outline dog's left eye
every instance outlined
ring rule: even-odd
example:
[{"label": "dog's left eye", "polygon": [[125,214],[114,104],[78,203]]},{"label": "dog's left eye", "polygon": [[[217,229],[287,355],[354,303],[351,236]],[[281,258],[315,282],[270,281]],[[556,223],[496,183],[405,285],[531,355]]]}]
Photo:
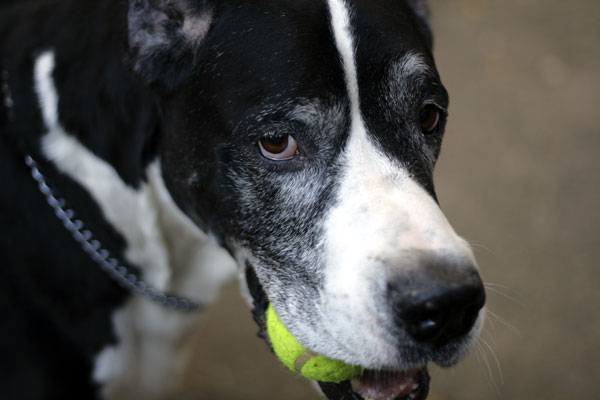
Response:
[{"label": "dog's left eye", "polygon": [[441,113],[439,109],[432,105],[427,105],[421,109],[419,116],[420,129],[423,134],[431,134],[437,131],[440,121],[441,117]]},{"label": "dog's left eye", "polygon": [[290,135],[275,135],[261,138],[258,142],[258,146],[260,151],[263,156],[271,160],[280,161],[288,160],[294,157],[297,153],[298,149],[298,145],[295,139]]}]

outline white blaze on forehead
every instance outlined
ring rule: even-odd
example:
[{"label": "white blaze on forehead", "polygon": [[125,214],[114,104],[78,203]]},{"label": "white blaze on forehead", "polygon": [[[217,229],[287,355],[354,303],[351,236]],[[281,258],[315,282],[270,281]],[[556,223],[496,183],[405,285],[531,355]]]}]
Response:
[{"label": "white blaze on forehead", "polygon": [[336,45],[342,59],[346,81],[348,94],[350,101],[353,120],[353,125],[355,122],[354,117],[360,117],[359,89],[358,86],[357,71],[355,59],[355,47],[352,33],[350,11],[344,0],[329,0],[328,2],[331,15],[331,19],[332,29]]},{"label": "white blaze on forehead", "polygon": [[[339,195],[340,203],[332,215],[332,219],[344,209],[355,208],[352,213],[355,217],[349,222],[353,226],[358,216],[362,214],[368,215],[370,222],[362,225],[363,230],[379,223],[388,226],[396,226],[398,222],[384,220],[389,217],[398,218],[405,216],[403,226],[410,220],[428,221],[451,236],[455,236],[454,232],[430,195],[411,178],[406,168],[390,158],[377,148],[369,136],[360,108],[360,97],[353,31],[351,23],[351,11],[345,0],[328,0],[331,16],[332,32],[343,64],[351,113],[350,137],[343,155],[343,160],[346,167]],[[427,73],[431,70],[420,54],[408,53],[397,65],[404,76]],[[379,242],[379,236],[369,236]],[[432,229],[424,229],[430,233]],[[363,212],[355,214],[359,210]]]}]

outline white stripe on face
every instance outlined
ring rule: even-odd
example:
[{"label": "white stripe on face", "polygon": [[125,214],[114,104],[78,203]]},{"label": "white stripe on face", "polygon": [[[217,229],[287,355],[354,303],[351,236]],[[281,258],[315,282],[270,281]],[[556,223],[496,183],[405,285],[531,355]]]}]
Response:
[{"label": "white stripe on face", "polygon": [[353,131],[343,156],[345,166],[337,197],[338,204],[329,212],[325,226],[325,282],[321,305],[322,314],[329,316],[324,322],[325,328],[340,345],[353,351],[345,354],[340,350],[337,356],[350,363],[356,363],[369,368],[398,367],[397,341],[389,333],[394,324],[390,309],[386,309],[385,298],[388,283],[401,276],[417,272],[420,266],[419,256],[425,254],[443,261],[454,262],[466,259],[468,265],[474,264],[472,253],[466,242],[457,236],[431,195],[412,179],[406,169],[394,162],[378,151],[367,139],[366,135]]},{"label": "white stripe on face", "polygon": [[353,119],[352,122],[359,122],[354,120],[354,117],[360,117],[359,88],[358,89],[357,70],[355,60],[355,53],[354,42],[351,31],[350,12],[344,0],[329,0],[328,2],[331,18],[332,29],[336,45],[342,59],[346,80],[348,95],[350,99]]},{"label": "white stripe on face", "polygon": [[[328,214],[325,226],[325,245],[326,253],[324,293],[320,301],[321,314],[328,316],[322,322],[323,332],[327,332],[335,343],[314,339],[313,350],[349,363],[369,368],[399,367],[396,338],[390,337],[391,314],[383,312],[386,286],[390,279],[419,268],[415,254],[430,254],[440,259],[467,260],[474,264],[472,253],[465,241],[457,236],[434,200],[411,176],[407,168],[384,154],[369,136],[360,108],[360,96],[351,23],[351,12],[343,0],[329,0],[333,34],[343,63],[347,88],[351,109],[351,124],[349,138],[341,158],[342,170],[336,205]],[[422,69],[421,59],[410,54],[403,66],[412,73]]]}]

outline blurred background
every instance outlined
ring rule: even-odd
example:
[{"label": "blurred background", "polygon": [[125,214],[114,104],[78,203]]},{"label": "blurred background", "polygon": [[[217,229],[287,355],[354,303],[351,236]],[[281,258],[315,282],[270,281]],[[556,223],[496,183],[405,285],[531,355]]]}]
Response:
[{"label": "blurred background", "polygon": [[[600,142],[600,4],[599,0],[430,0],[436,37],[437,65],[452,98],[445,143],[437,169],[436,184],[442,207],[455,229],[473,244],[488,291],[489,318],[480,344],[464,362],[449,370],[433,369],[431,400],[531,400],[600,399],[600,197],[599,159]],[[248,399],[275,400],[320,399],[308,383],[283,369],[262,340],[255,337],[257,329],[246,306],[239,297],[237,284],[230,284],[215,307],[210,310],[189,347],[193,354],[192,367],[184,378],[187,390],[180,398],[225,400]]]}]

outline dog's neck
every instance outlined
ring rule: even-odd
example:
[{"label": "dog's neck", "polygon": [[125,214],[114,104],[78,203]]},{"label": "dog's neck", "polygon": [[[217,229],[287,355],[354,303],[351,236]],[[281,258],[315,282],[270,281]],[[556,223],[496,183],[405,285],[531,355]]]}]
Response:
[{"label": "dog's neck", "polygon": [[[42,38],[34,33],[13,53],[16,57],[2,61],[3,77],[2,94],[10,93],[11,107],[3,106],[2,116],[11,116],[6,134],[24,156],[30,154],[41,163],[50,180],[75,209],[95,225],[95,232],[111,250],[131,265],[141,270],[141,277],[160,290],[169,290],[179,293],[194,290],[189,296],[204,301],[213,297],[220,281],[233,271],[233,264],[218,246],[183,215],[173,201],[162,177],[158,151],[160,144],[160,112],[154,92],[137,79],[125,64],[126,6],[120,2],[95,3],[91,11],[91,5],[68,0],[51,6],[59,9],[46,10],[44,3],[31,5],[40,10],[32,14],[39,29],[50,32]],[[86,40],[73,40],[79,33],[68,26],[55,27],[58,22],[44,17],[59,12],[76,13],[82,26],[94,26],[96,33]],[[210,261],[228,266],[217,273],[210,268]],[[117,25],[102,23],[112,15],[120,15]],[[99,208],[99,213],[87,205],[89,196]],[[197,286],[199,278],[207,283]]]},{"label": "dog's neck", "polygon": [[[39,93],[33,93],[29,90],[36,78],[32,72],[33,66],[40,54],[52,49],[54,56],[54,64],[51,76],[56,92],[60,94],[56,104],[56,118],[68,133],[95,155],[109,163],[116,171],[121,179],[129,185],[136,187],[145,179],[145,170],[156,157],[160,138],[158,134],[160,119],[156,96],[137,79],[124,63],[126,56],[126,6],[120,2],[89,3],[68,0],[63,2],[47,4],[43,2],[5,8],[7,17],[25,7],[32,17],[31,26],[37,26],[35,31],[20,30],[21,40],[9,42],[7,52],[11,57],[0,61],[2,72],[3,113],[8,121],[7,135],[24,150],[42,161],[39,152],[40,138],[44,131],[39,128],[49,116],[39,113]],[[80,21],[80,26],[91,26],[95,33],[79,41],[76,26],[65,26],[62,18],[45,18],[49,15],[60,15],[65,13],[71,14]],[[12,21],[2,18],[3,28],[10,32]],[[118,24],[105,23],[112,14],[124,16],[113,20]],[[38,32],[48,33],[40,36]]]},{"label": "dog's neck", "polygon": [[[59,106],[59,93],[55,81],[56,56],[54,51],[48,50],[36,58],[34,66],[34,87],[38,97],[45,132],[41,137],[41,153],[62,174],[66,175],[87,191],[100,208],[105,219],[126,241],[124,255],[128,262],[142,269],[143,279],[160,290],[171,290],[179,293],[194,290],[193,296],[201,296],[201,300],[210,301],[216,292],[214,283],[227,277],[233,268],[223,268],[215,277],[210,267],[200,268],[213,263],[220,266],[224,261],[225,255],[216,250],[216,244],[193,224],[176,206],[164,184],[158,159],[150,163],[145,162],[143,151],[139,146],[133,146],[125,140],[119,145],[120,154],[130,153],[133,158],[137,157],[136,167],[141,168],[139,183],[128,182],[118,168],[126,167],[130,160],[120,164],[118,159],[109,161],[99,156],[79,138],[71,134],[63,124]],[[116,144],[121,136],[108,130],[100,142],[106,145]],[[192,275],[203,275],[199,280],[191,279]],[[212,282],[204,286],[200,281]],[[205,286],[206,290],[197,290]],[[197,281],[193,286],[190,281]]]}]

